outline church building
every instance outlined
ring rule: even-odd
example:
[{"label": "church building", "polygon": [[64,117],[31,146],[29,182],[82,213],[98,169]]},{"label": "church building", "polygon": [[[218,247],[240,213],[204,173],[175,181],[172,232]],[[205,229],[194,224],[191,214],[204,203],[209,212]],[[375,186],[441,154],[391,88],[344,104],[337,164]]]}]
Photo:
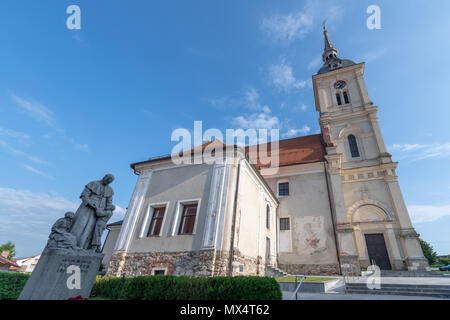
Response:
[{"label": "church building", "polygon": [[364,80],[364,64],[339,58],[339,52],[329,39],[328,31],[324,28],[325,48],[322,56],[324,64],[312,78],[316,108],[322,133],[278,141],[279,170],[276,174],[266,174],[261,164],[252,164],[248,159],[256,152],[252,148],[226,145],[217,139],[193,148],[200,152],[212,147],[235,151],[224,153],[223,161],[186,164],[174,164],[170,156],[160,157],[132,164],[131,167],[139,177],[124,220],[108,225],[109,231],[103,250],[105,266],[109,275],[126,276],[165,274],[203,276],[250,275],[270,275],[275,268],[291,274],[341,274],[349,272],[358,273],[374,263],[383,270],[429,270],[401,192],[396,171],[398,163],[392,161],[384,143],[377,116],[378,107],[370,100]]}]

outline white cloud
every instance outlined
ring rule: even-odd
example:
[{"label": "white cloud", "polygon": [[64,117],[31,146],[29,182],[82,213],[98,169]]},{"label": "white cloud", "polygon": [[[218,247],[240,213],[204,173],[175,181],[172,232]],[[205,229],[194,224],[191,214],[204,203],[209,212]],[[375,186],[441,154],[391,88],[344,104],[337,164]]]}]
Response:
[{"label": "white cloud", "polygon": [[54,177],[50,176],[43,172],[33,167],[28,165],[24,165],[25,169],[31,172],[44,177],[54,180]]},{"label": "white cloud", "polygon": [[344,10],[336,0],[322,0],[320,1],[308,0],[302,10],[285,14],[274,14],[262,19],[261,28],[264,33],[271,39],[274,41],[290,43],[296,40],[303,39],[309,32],[315,28],[315,24],[326,20],[326,25],[332,28],[344,17]]},{"label": "white cloud", "polygon": [[286,15],[273,15],[269,17],[263,19],[262,24],[262,28],[268,36],[274,40],[279,41],[292,41],[297,39],[301,39],[310,31],[313,24],[314,18],[311,12],[307,11],[301,11],[296,13],[290,13]]},{"label": "white cloud", "polygon": [[450,142],[445,143],[418,144],[395,144],[389,147],[389,150],[395,155],[399,155],[400,158],[409,160],[410,162],[415,161],[434,158],[442,158],[450,156]]},{"label": "white cloud", "polygon": [[294,107],[293,110],[294,112],[298,112],[302,111],[303,112],[307,111],[308,107],[304,104],[301,104],[301,105]]},{"label": "white cloud", "polygon": [[30,138],[30,136],[26,133],[13,130],[8,128],[2,127],[0,127],[0,136],[5,136],[13,138],[20,140],[25,140]]},{"label": "white cloud", "polygon": [[269,68],[269,74],[272,85],[276,88],[281,91],[288,92],[293,89],[300,89],[306,87],[307,83],[305,80],[298,80],[294,77],[292,67],[286,62],[283,57],[278,64],[272,65]]},{"label": "white cloud", "polygon": [[309,126],[305,125],[304,125],[300,128],[293,128],[289,129],[286,133],[283,134],[283,137],[293,137],[301,135],[304,135],[310,132],[311,128]]},{"label": "white cloud", "polygon": [[280,127],[280,121],[276,116],[272,116],[266,112],[261,113],[255,113],[250,115],[246,117],[240,116],[233,118],[233,121],[236,126],[243,129],[275,129]]},{"label": "white cloud", "polygon": [[[49,195],[49,194],[9,188],[0,188],[0,243],[10,240],[15,243],[19,255],[28,254],[35,254],[41,251],[45,245],[52,225],[58,219],[64,216],[64,212],[71,211],[75,212],[81,202],[74,202],[61,197]],[[125,210],[117,205],[114,214],[110,221],[112,222],[123,219]]]},{"label": "white cloud", "polygon": [[437,220],[442,217],[450,216],[450,205],[435,206],[433,205],[412,205],[407,207],[410,214],[412,222],[415,223],[432,222]]},{"label": "white cloud", "polygon": [[13,154],[19,156],[23,156],[27,158],[29,160],[35,163],[38,163],[43,164],[47,162],[43,160],[38,157],[34,156],[32,156],[23,151],[16,148],[10,146],[6,141],[2,140],[0,140],[0,147]]},{"label": "white cloud", "polygon": [[43,105],[37,102],[28,100],[13,94],[11,97],[18,107],[20,111],[26,114],[30,117],[46,125],[55,129],[60,130],[57,124],[52,111]]},{"label": "white cloud", "polygon": [[307,69],[315,69],[319,67],[322,63],[322,56],[319,55],[309,62],[307,66]]},{"label": "white cloud", "polygon": [[354,59],[358,61],[371,62],[380,58],[386,54],[387,50],[388,49],[382,48],[381,49],[373,50],[369,51],[365,53],[361,56],[356,59]]}]

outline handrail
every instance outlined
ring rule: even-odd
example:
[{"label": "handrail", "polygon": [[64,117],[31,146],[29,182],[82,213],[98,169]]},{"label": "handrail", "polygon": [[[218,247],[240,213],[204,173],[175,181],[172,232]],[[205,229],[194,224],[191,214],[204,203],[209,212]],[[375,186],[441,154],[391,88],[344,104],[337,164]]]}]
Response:
[{"label": "handrail", "polygon": [[303,282],[306,277],[305,275],[295,275],[295,281],[297,284],[297,277],[302,277],[302,278],[299,284],[294,292],[294,293],[291,298],[293,300],[295,296],[295,300],[297,300],[297,294]]}]

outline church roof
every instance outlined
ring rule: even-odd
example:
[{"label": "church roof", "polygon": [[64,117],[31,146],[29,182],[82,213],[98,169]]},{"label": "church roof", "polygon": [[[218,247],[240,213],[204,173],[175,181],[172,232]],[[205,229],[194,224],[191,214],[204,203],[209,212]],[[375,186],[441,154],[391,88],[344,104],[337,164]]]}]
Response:
[{"label": "church roof", "polygon": [[[311,135],[305,136],[282,140],[279,140],[279,167],[284,166],[308,163],[319,162],[324,160],[325,152],[321,134]],[[223,145],[224,149],[228,147],[238,147],[235,145],[227,145],[219,140],[212,140],[184,152],[183,153],[188,154],[191,152],[202,151],[209,145],[214,142]],[[148,159],[149,160],[133,163],[129,166],[134,170],[136,165],[141,164],[148,163],[159,160],[171,159],[171,155],[167,155]],[[251,160],[255,155],[251,151],[248,145],[245,150]],[[267,155],[271,157],[271,142],[269,142],[267,146]],[[259,169],[264,166],[260,163],[258,158],[258,162],[254,165]],[[258,146],[263,146],[263,144]]]},{"label": "church roof", "polygon": [[[279,141],[279,167],[299,164],[303,164],[324,161],[325,150],[321,134],[316,134],[305,136],[282,140]],[[267,150],[268,156],[271,157],[271,143],[268,143]],[[246,150],[250,158],[252,158],[251,152],[247,146]],[[258,162],[256,165],[258,169],[265,166]]]}]

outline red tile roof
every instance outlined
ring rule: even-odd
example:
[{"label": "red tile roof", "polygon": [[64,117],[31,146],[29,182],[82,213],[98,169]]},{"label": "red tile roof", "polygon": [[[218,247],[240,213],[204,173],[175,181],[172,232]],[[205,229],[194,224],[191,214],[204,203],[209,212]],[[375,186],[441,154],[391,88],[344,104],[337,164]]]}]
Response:
[{"label": "red tile roof", "polygon": [[[322,140],[321,134],[316,134],[314,135],[305,136],[282,140],[279,141],[279,167],[290,165],[310,163],[324,161],[325,149]],[[271,157],[271,143],[268,143],[267,150],[268,156]],[[246,150],[251,159],[255,152],[250,151],[248,146]],[[259,168],[263,167],[258,158],[258,163],[254,165]],[[263,145],[259,145],[260,149]]]},{"label": "red tile roof", "polygon": [[[279,167],[284,166],[308,163],[319,162],[324,160],[325,153],[325,149],[321,134],[317,134],[313,135],[305,136],[282,140],[279,141]],[[130,164],[131,168],[135,169],[135,166],[139,164],[147,163],[158,160],[170,159],[170,155],[158,157],[144,161]],[[193,148],[182,153],[187,154],[198,151],[203,150],[215,140],[211,140],[199,146]],[[256,156],[247,146],[245,149],[250,159]],[[267,154],[270,158],[272,154],[271,149],[271,143],[268,143],[267,150]],[[258,159],[258,163],[253,163],[258,169],[265,166],[260,163],[259,158]],[[225,148],[227,145],[221,141],[216,142],[222,144]],[[259,145],[258,149],[265,145]]]}]

